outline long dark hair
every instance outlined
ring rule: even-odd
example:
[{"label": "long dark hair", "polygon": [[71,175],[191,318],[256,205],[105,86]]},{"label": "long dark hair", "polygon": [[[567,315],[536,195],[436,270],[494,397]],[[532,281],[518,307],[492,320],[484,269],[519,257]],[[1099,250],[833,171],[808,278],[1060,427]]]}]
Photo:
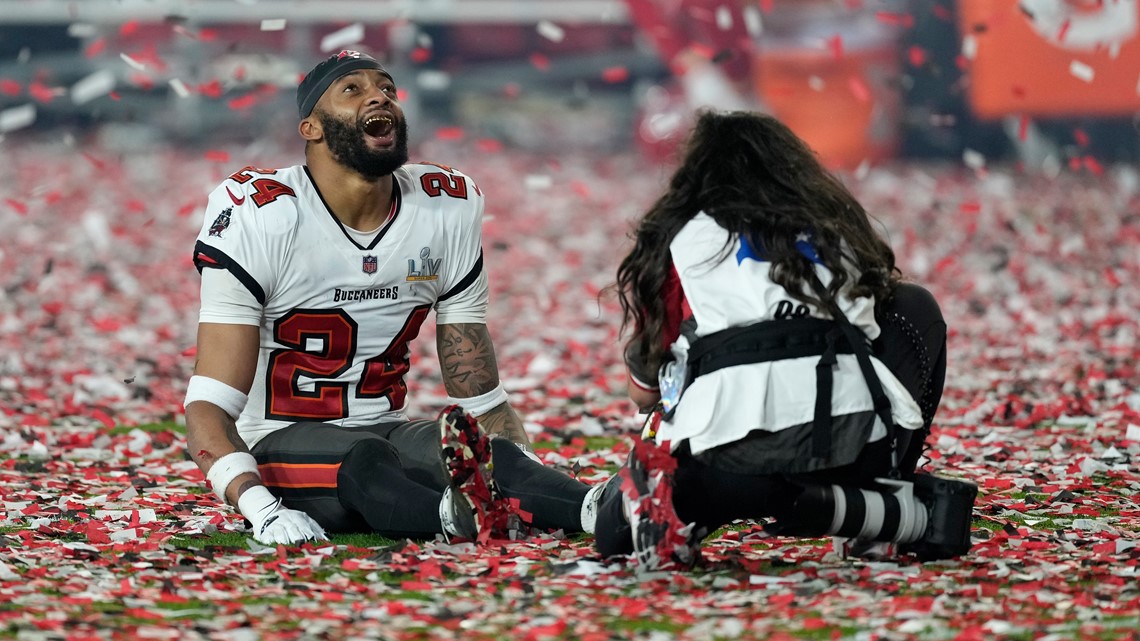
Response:
[{"label": "long dark hair", "polygon": [[[680,229],[702,210],[724,228],[740,235],[766,255],[772,266],[771,279],[806,304],[825,305],[855,276],[851,296],[874,296],[880,304],[889,294],[892,282],[900,277],[891,248],[875,232],[864,209],[840,181],[823,167],[812,150],[787,127],[771,116],[748,112],[717,113],[701,112],[684,148],[682,159],[665,192],[639,221],[634,234],[635,245],[618,269],[616,286],[623,311],[623,331],[632,323],[631,348],[654,367],[660,365],[665,347],[661,342],[664,313],[663,288],[672,265],[668,246]],[[797,235],[810,231],[817,257],[834,275],[821,302],[810,285],[814,265],[795,247]]]}]

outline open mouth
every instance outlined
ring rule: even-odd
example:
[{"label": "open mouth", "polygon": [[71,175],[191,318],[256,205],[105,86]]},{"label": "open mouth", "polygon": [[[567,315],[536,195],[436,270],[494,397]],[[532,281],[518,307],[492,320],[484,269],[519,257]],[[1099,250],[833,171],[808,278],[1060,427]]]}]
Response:
[{"label": "open mouth", "polygon": [[367,118],[364,122],[364,131],[368,136],[380,138],[386,137],[391,133],[394,128],[395,124],[392,118],[387,115],[375,115]]}]

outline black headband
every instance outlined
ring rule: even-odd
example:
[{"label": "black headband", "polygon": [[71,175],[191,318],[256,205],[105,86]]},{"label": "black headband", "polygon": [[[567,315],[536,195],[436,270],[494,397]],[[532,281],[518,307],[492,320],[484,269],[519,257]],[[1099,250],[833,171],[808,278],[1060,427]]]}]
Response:
[{"label": "black headband", "polygon": [[345,74],[358,70],[367,69],[376,69],[391,79],[391,76],[377,60],[367,54],[350,50],[344,50],[328,58],[315,66],[302,80],[297,91],[297,104],[300,118],[307,118],[323,94],[334,81]]}]

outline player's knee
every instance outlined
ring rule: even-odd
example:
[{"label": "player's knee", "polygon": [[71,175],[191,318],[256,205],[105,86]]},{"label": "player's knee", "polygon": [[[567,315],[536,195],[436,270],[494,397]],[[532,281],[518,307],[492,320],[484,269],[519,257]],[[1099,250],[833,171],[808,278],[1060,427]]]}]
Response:
[{"label": "player's knee", "polygon": [[385,440],[377,438],[361,439],[353,444],[344,457],[341,467],[341,474],[362,475],[359,478],[375,474],[377,467],[388,468],[394,466],[398,468],[400,464],[399,455],[394,445]]}]

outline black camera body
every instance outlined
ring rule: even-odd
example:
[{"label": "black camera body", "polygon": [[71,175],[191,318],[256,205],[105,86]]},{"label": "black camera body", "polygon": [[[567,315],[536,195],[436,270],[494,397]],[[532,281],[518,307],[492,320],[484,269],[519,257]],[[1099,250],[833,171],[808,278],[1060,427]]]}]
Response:
[{"label": "black camera body", "polygon": [[970,530],[973,518],[973,509],[979,487],[973,482],[948,478],[926,473],[915,475],[913,491],[916,498],[927,507],[928,523],[925,533],[916,542],[900,545],[900,551],[913,554],[923,561],[957,557],[966,554],[971,546]]}]

